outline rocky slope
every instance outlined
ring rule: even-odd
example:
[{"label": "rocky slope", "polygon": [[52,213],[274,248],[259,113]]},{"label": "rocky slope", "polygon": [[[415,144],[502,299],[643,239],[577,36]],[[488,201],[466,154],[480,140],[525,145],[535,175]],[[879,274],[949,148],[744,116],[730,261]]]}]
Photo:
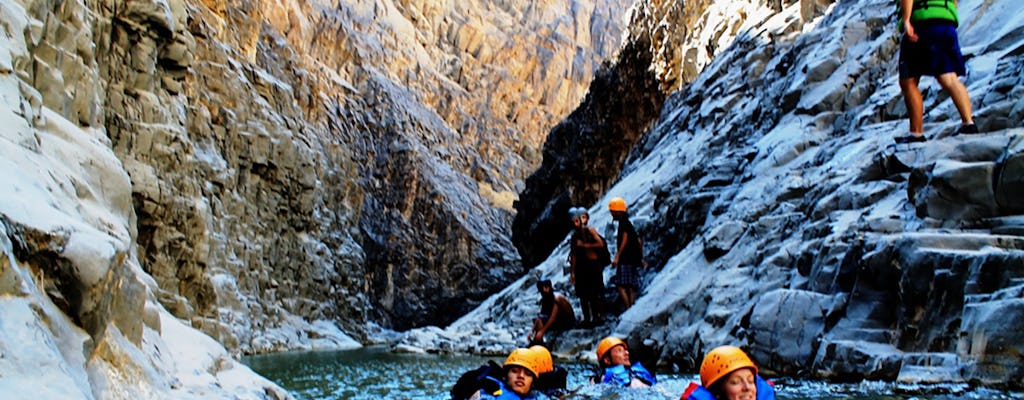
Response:
[{"label": "rocky slope", "polygon": [[[590,358],[596,340],[609,333],[621,335],[665,364],[693,371],[707,349],[725,343],[746,347],[767,373],[849,380],[880,379],[907,382],[968,382],[1022,388],[1020,315],[1024,301],[1024,242],[1019,195],[1024,188],[1021,77],[1024,22],[1021,6],[1013,2],[962,0],[960,34],[970,73],[965,77],[983,134],[954,136],[958,123],[952,104],[933,81],[925,80],[927,143],[895,146],[891,138],[906,131],[905,111],[896,81],[896,37],[890,1],[862,0],[822,4],[818,2],[730,2],[730,12],[709,6],[698,20],[728,29],[702,33],[721,39],[732,35],[731,44],[714,48],[715,57],[694,80],[668,98],[653,128],[640,138],[623,165],[620,178],[591,206],[592,224],[608,231],[614,229],[604,206],[611,197],[624,196],[645,244],[648,264],[641,298],[605,328],[568,331],[554,344],[557,354]],[[555,241],[552,253],[523,255],[544,260],[531,273],[447,329],[408,333],[405,345],[499,353],[520,343],[536,310],[534,283],[540,275],[554,278],[557,290],[570,291],[564,265],[567,247]],[[681,37],[689,28],[670,19],[650,26]],[[557,197],[527,198],[528,187],[521,202],[555,204]],[[747,17],[734,24],[726,23],[735,12]],[[555,208],[534,218],[558,218]],[[656,10],[658,1],[640,2]],[[572,185],[565,192],[590,189]]]}]

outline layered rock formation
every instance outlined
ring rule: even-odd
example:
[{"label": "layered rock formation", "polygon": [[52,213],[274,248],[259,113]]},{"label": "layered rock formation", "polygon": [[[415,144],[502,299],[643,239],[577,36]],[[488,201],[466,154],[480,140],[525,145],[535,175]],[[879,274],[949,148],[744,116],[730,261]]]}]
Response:
[{"label": "layered rock formation", "polygon": [[[6,370],[1,379],[25,395],[44,378],[62,382],[42,398],[288,397],[282,391],[231,360],[230,354],[359,345],[380,327],[400,328],[448,322],[515,278],[521,269],[508,235],[513,201],[526,174],[539,162],[537,149],[547,129],[577,104],[601,59],[617,51],[626,0],[553,2],[321,1],[304,2],[183,0],[97,1],[20,0],[0,3],[0,77],[3,83],[3,158],[7,192],[0,207],[4,312],[0,351]],[[13,349],[27,336],[43,338],[44,344],[22,351]],[[58,368],[32,377],[34,369]]]},{"label": "layered rock formation", "polygon": [[[867,378],[913,382],[969,382],[1023,388],[1020,327],[1024,254],[1019,201],[1022,142],[1021,47],[1024,42],[1021,6],[1011,2],[961,1],[960,36],[970,71],[966,79],[983,135],[954,135],[959,123],[953,105],[932,79],[924,78],[929,143],[895,146],[891,139],[906,131],[905,109],[896,82],[896,37],[890,1],[863,0],[828,4],[817,2],[731,3],[751,18],[708,35],[733,38],[694,80],[668,98],[658,120],[631,151],[618,180],[591,209],[592,225],[614,230],[604,206],[611,197],[624,197],[645,244],[649,265],[641,298],[611,325],[599,329],[570,331],[557,339],[555,353],[588,357],[597,339],[611,331],[660,356],[660,362],[693,372],[705,351],[722,343],[746,347],[766,373],[854,380]],[[535,295],[532,285],[539,275],[554,278],[556,289],[571,292],[563,265],[568,248],[555,242],[550,255],[523,255],[545,260],[530,274],[447,329],[408,335],[407,344],[485,352],[506,350],[525,334],[537,306],[519,299]],[[667,22],[647,25],[668,32],[686,31],[684,26]],[[699,20],[728,22],[710,7]],[[556,198],[527,199],[528,188],[520,202],[552,205]]]},{"label": "layered rock formation", "polygon": [[131,180],[132,238],[141,268],[157,282],[156,296],[167,310],[237,351],[257,352],[306,347],[348,343],[325,325],[338,325],[352,334],[364,334],[367,323],[396,328],[446,323],[516,277],[519,261],[508,239],[512,201],[526,173],[539,161],[536,150],[547,128],[578,103],[600,59],[617,50],[625,1],[523,2],[239,2],[156,0],[126,2],[25,1],[9,5],[8,19],[29,21],[8,28],[8,39],[24,39],[25,54],[13,55],[5,72],[19,81],[27,120],[49,109],[76,125],[104,132]]}]

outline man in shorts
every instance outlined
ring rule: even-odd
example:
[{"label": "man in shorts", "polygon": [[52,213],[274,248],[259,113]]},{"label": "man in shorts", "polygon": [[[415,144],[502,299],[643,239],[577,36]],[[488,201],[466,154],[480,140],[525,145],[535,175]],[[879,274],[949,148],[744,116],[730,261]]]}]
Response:
[{"label": "man in shorts", "polygon": [[957,0],[900,0],[900,22],[904,34],[901,39],[899,59],[899,82],[909,116],[910,134],[894,138],[897,144],[927,141],[923,131],[923,99],[918,85],[921,76],[925,75],[934,76],[940,85],[950,96],[961,117],[962,124],[957,133],[978,133],[978,129],[973,120],[970,98],[967,89],[958,77],[966,74],[966,67],[960,48],[956,29],[958,25]]}]

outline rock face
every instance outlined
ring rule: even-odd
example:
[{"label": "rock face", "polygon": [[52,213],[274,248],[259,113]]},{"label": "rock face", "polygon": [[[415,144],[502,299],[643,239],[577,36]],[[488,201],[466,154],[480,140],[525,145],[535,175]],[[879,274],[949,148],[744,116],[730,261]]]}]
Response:
[{"label": "rock face", "polygon": [[[641,298],[611,325],[599,329],[570,331],[557,339],[554,352],[586,358],[599,338],[611,331],[660,355],[660,362],[694,372],[706,350],[723,343],[744,346],[766,373],[853,380],[866,378],[913,382],[954,381],[1023,388],[1019,314],[1024,297],[1024,237],[1021,233],[1019,165],[1022,150],[1021,55],[1021,6],[1010,2],[960,1],[960,36],[971,74],[965,78],[983,134],[955,136],[958,123],[953,105],[930,78],[923,79],[928,143],[895,146],[891,139],[906,131],[906,116],[896,79],[897,36],[892,27],[891,1],[863,0],[824,5],[820,2],[730,3],[748,18],[723,30],[701,34],[733,38],[693,80],[668,97],[655,125],[633,147],[618,179],[591,210],[593,226],[611,224],[604,206],[610,197],[624,197],[644,243],[648,262]],[[571,291],[563,264],[568,249],[557,239],[549,256],[525,255],[543,261],[530,273],[437,336],[438,347],[496,353],[513,346],[501,338],[523,338],[537,305],[515,300],[535,295],[532,285],[540,275],[554,279],[556,290]],[[662,37],[681,37],[688,27],[668,22],[645,24],[662,30]],[[529,185],[520,204],[556,204],[558,197],[528,199]],[[699,21],[728,21],[709,6]],[[555,215],[538,211],[537,220]]]},{"label": "rock face", "polygon": [[773,15],[775,10],[732,2],[637,1],[629,10],[625,44],[618,58],[597,75],[584,102],[568,117],[551,130],[544,145],[543,162],[527,181],[516,208],[512,239],[522,258],[524,268],[529,269],[543,261],[565,236],[571,227],[566,216],[569,208],[580,205],[592,205],[618,179],[628,156],[640,138],[655,122],[669,93],[695,78],[698,71],[708,64],[718,48],[725,47],[735,38],[737,31],[749,14]]},{"label": "rock face", "polygon": [[[288,397],[229,358],[231,354],[359,345],[348,334],[370,342],[376,327],[398,328],[449,322],[518,276],[520,263],[509,238],[513,200],[538,160],[544,133],[581,100],[599,62],[617,51],[627,0],[549,2],[307,1],[300,2],[188,0],[88,1],[19,0],[0,3],[0,72],[4,129],[2,156],[7,183],[0,212],[4,243],[0,290],[15,299],[5,305],[3,323],[25,321],[34,331],[0,329],[5,349],[27,336],[51,337],[51,344],[23,353],[3,380],[29,377],[33,365],[61,365],[63,383],[52,398],[217,397],[233,391],[241,397]],[[195,342],[196,356],[165,348],[179,345],[166,335]],[[31,391],[32,380],[17,388]]]},{"label": "rock face", "polygon": [[172,314],[216,338],[230,349],[244,353],[339,345],[327,323],[361,336],[368,324],[400,329],[427,324],[445,324],[515,278],[520,264],[509,240],[513,201],[528,171],[539,162],[538,149],[545,131],[579,102],[600,60],[617,51],[626,1],[518,2],[454,2],[418,1],[339,2],[205,1],[61,2],[19,1],[4,18],[29,21],[10,26],[10,37],[24,38],[25,54],[8,61],[3,73],[19,78],[28,120],[45,108],[76,125],[104,132],[131,181],[130,206],[134,233],[130,252],[158,286],[155,295]]}]

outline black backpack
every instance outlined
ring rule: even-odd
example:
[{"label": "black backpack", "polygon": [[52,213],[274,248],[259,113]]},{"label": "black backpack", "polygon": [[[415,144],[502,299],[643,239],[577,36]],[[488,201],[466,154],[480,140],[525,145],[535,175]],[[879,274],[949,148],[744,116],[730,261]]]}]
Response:
[{"label": "black backpack", "polygon": [[503,379],[502,373],[504,368],[490,359],[486,364],[476,369],[468,371],[462,374],[452,388],[450,392],[452,400],[466,400],[482,389],[486,389],[487,393],[492,393],[498,389],[495,382],[486,378],[490,377],[499,381]]},{"label": "black backpack", "polygon": [[560,398],[569,393],[566,388],[567,382],[568,371],[564,368],[560,366],[554,366],[553,371],[541,374],[536,380],[534,384],[534,389],[539,391],[550,397],[556,398]]},{"label": "black backpack", "polygon": [[[452,400],[466,400],[482,389],[488,393],[493,393],[499,389],[496,382],[504,379],[502,366],[489,359],[488,363],[476,369],[468,371],[462,374],[450,391]],[[568,371],[560,366],[555,366],[553,371],[541,374],[534,383],[533,389],[542,392],[551,397],[559,398],[568,393],[566,388]]]}]

